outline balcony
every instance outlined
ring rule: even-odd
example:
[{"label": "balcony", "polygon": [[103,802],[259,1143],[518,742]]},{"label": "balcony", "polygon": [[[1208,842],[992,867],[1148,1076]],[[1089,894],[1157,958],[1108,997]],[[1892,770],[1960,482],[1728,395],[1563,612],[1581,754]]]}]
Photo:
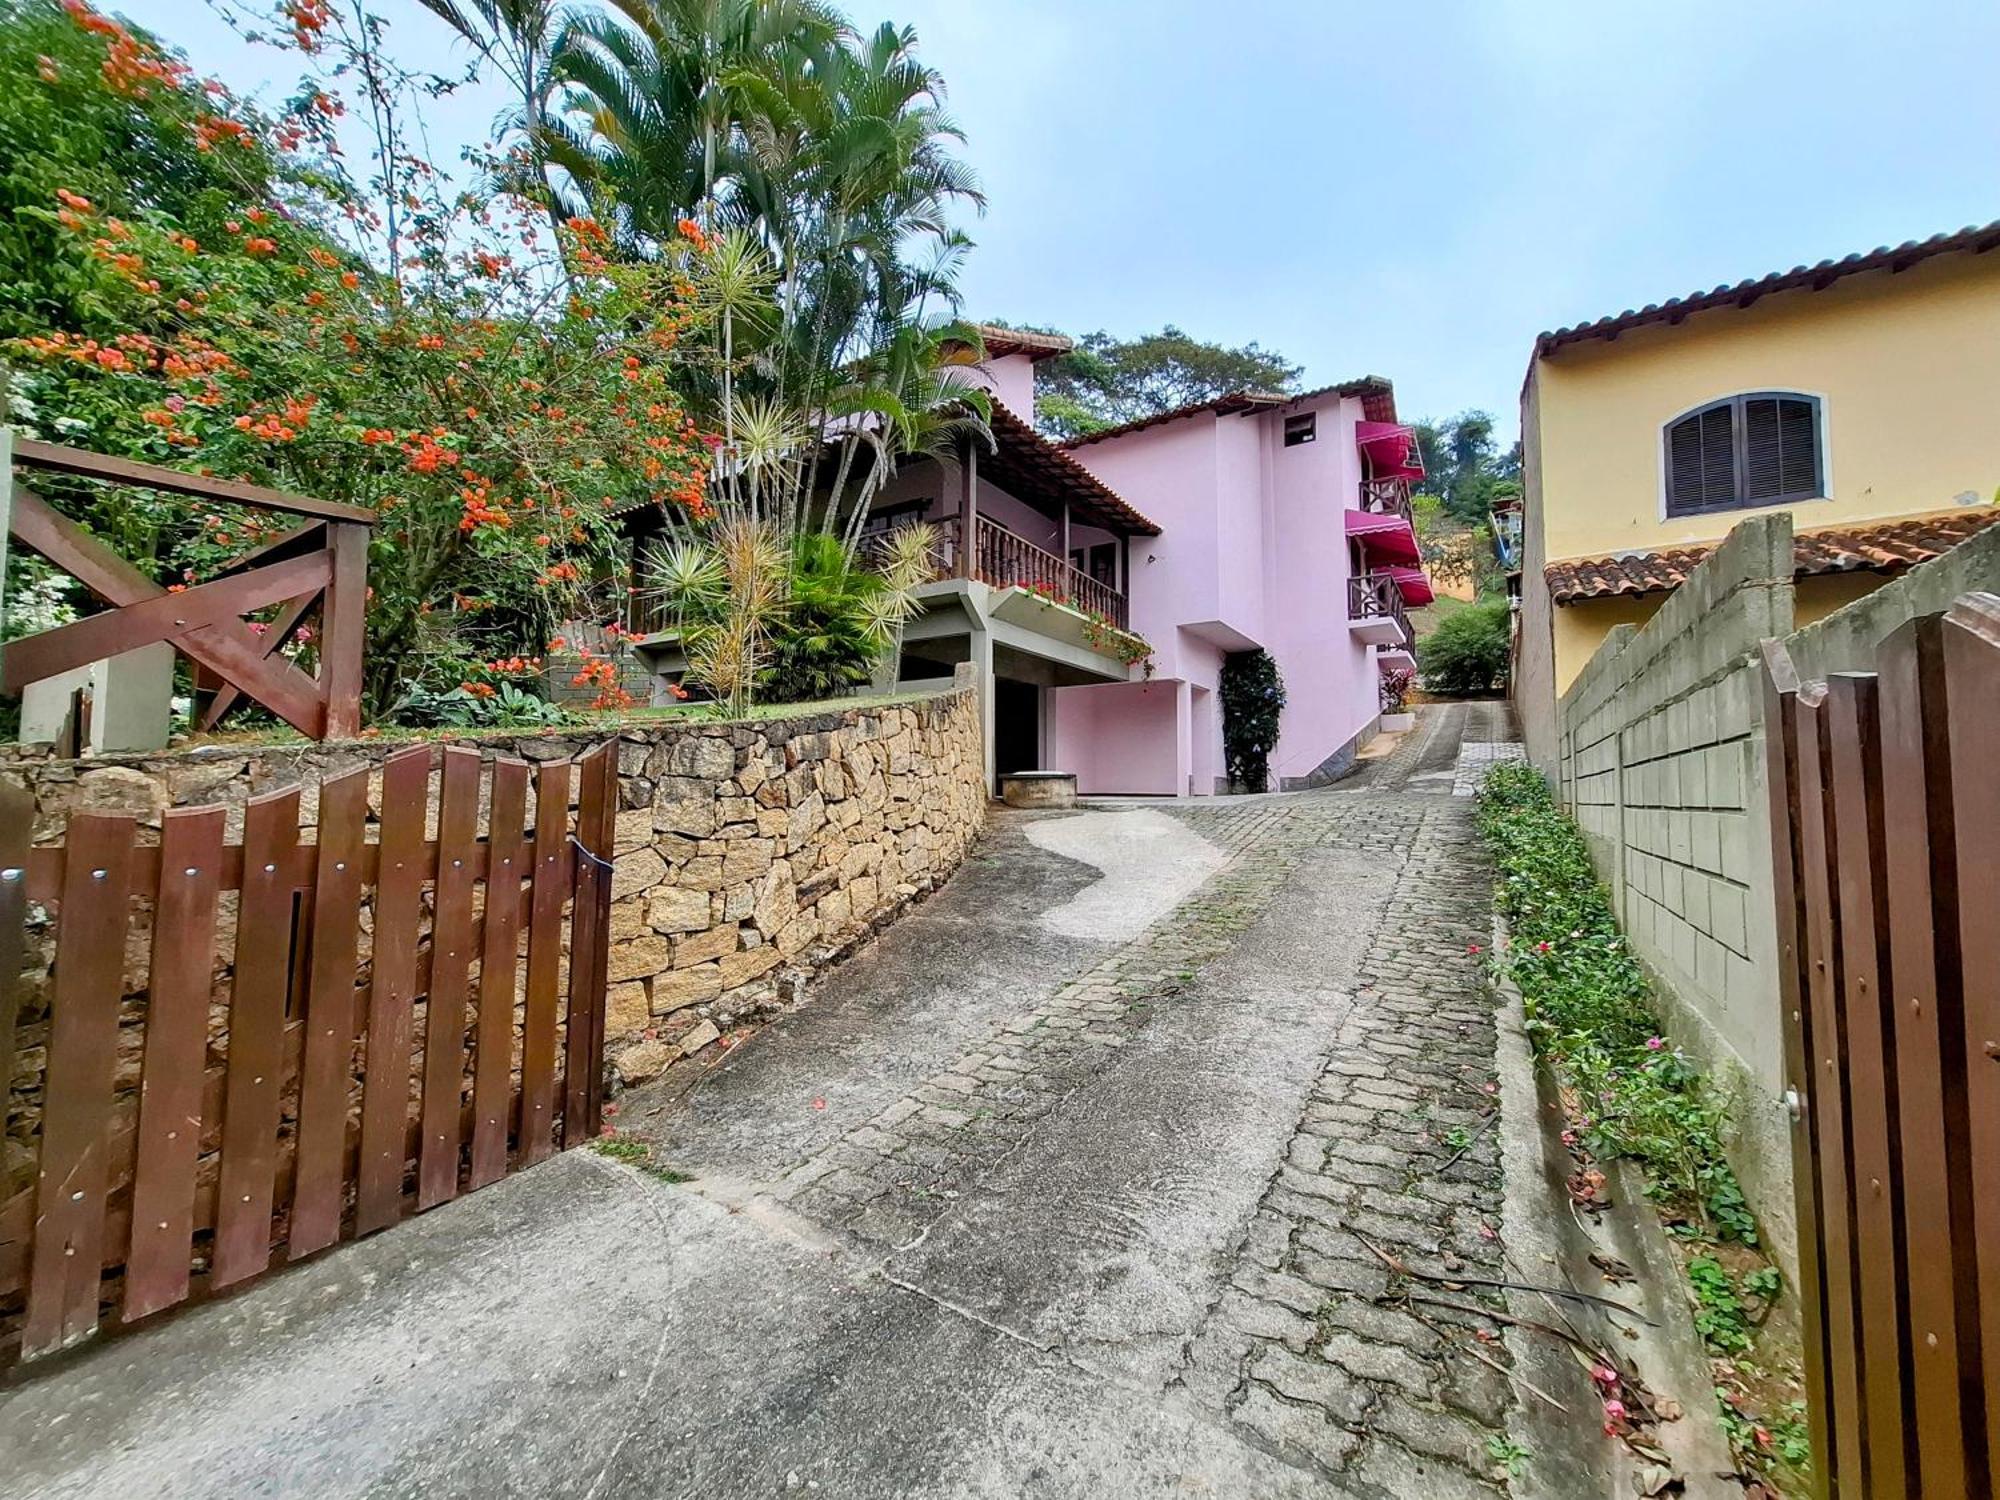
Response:
[{"label": "balcony", "polygon": [[1359,486],[1359,508],[1364,514],[1397,517],[1413,525],[1410,479],[1404,477],[1362,479]]},{"label": "balcony", "polygon": [[[976,545],[971,562],[971,576],[996,588],[1019,587],[1104,620],[1120,630],[1130,629],[1127,595],[1075,568],[1068,560],[1026,541],[981,515],[976,518]],[[955,540],[958,525],[951,524]]]},{"label": "balcony", "polygon": [[1363,643],[1393,648],[1405,646],[1413,639],[1401,586],[1397,578],[1389,573],[1371,573],[1350,576],[1348,583],[1348,615],[1351,636]]}]

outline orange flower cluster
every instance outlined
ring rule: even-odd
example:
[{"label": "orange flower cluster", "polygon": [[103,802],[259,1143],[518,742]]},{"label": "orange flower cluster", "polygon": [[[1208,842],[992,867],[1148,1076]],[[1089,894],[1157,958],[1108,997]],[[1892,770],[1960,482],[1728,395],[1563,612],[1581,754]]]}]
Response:
[{"label": "orange flower cluster", "polygon": [[287,399],[280,411],[239,415],[234,422],[235,428],[269,442],[292,442],[304,433],[318,399],[316,395]]},{"label": "orange flower cluster", "polygon": [[293,25],[293,41],[302,51],[311,54],[317,51],[319,44],[319,35],[332,21],[332,11],[330,0],[286,0],[279,10]]},{"label": "orange flower cluster", "polygon": [[711,241],[697,222],[691,219],[684,218],[678,221],[677,228],[682,237],[688,240],[698,251],[707,252],[711,247]]},{"label": "orange flower cluster", "polygon": [[194,129],[195,143],[198,150],[204,153],[212,152],[217,144],[228,143],[247,149],[254,147],[255,139],[248,126],[242,122],[225,116],[205,115],[197,119]]},{"label": "orange flower cluster", "polygon": [[428,475],[457,462],[457,454],[437,441],[447,435],[444,429],[438,428],[426,433],[414,433],[404,445],[409,467],[415,473]]},{"label": "orange flower cluster", "polygon": [[459,531],[468,533],[483,525],[504,529],[512,528],[513,520],[504,510],[505,501],[492,498],[489,486],[482,482],[475,482],[460,490],[460,497],[464,512],[459,522]]},{"label": "orange flower cluster", "polygon": [[[83,31],[107,39],[107,54],[101,70],[107,86],[116,93],[133,98],[146,98],[157,84],[177,88],[192,70],[185,64],[162,56],[153,47],[137,38],[116,21],[97,13],[85,0],[62,0],[63,8]],[[45,80],[54,82],[55,66],[45,57],[40,70]]]}]

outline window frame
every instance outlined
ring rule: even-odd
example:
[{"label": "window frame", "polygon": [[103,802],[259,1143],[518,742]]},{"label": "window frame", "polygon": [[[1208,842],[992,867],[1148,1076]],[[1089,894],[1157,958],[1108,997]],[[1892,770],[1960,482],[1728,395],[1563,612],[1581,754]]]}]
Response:
[{"label": "window frame", "polygon": [[[1662,423],[1658,431],[1659,517],[1662,521],[1689,520],[1709,516],[1819,502],[1830,499],[1833,492],[1828,427],[1828,401],[1822,393],[1797,389],[1769,387],[1739,391],[1708,399],[1682,410]],[[1747,403],[1758,400],[1787,400],[1807,403],[1812,410],[1816,486],[1812,489],[1752,500],[1743,493],[1747,487]],[[1721,407],[1729,410],[1732,484],[1735,493],[1728,503],[1676,505],[1673,490],[1672,433],[1682,424]]]},{"label": "window frame", "polygon": [[1285,416],[1281,434],[1281,445],[1286,448],[1302,446],[1314,443],[1317,439],[1317,409]]}]

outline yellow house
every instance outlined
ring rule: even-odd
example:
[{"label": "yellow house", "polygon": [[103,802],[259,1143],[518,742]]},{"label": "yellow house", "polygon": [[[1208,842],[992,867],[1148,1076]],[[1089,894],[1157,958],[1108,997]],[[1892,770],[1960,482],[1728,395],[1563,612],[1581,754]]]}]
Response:
[{"label": "yellow house", "polygon": [[1539,336],[1522,391],[1524,502],[1520,624],[1515,685],[1531,756],[1546,767],[1555,753],[1554,705],[1615,624],[1645,622],[1698,559],[1748,513],[1784,508],[1797,528],[1796,621],[1803,626],[2000,518],[2000,253],[2000,223],[1738,283]]}]

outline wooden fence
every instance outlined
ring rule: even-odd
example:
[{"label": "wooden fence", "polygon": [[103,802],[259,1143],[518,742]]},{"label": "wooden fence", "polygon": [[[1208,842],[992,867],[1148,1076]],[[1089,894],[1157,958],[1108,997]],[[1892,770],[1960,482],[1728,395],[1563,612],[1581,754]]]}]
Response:
[{"label": "wooden fence", "polygon": [[318,787],[315,843],[300,842],[301,788],[259,794],[244,809],[241,842],[227,842],[222,806],[169,811],[154,844],[126,816],[75,815],[60,846],[26,848],[32,812],[19,789],[0,781],[0,1080],[39,1050],[34,1182],[0,1205],[0,1359],[41,1356],[92,1335],[107,1312],[121,1325],[398,1221],[595,1135],[601,1127],[603,1030],[616,770],[615,744],[568,762],[495,761],[487,779],[476,750],[446,749],[433,796],[430,747],[392,754],[380,771],[376,840],[368,839],[372,772],[361,766]]},{"label": "wooden fence", "polygon": [[1781,644],[1765,643],[1766,718],[1787,1070],[1793,1112],[1808,1390],[1820,1493],[1846,1497],[1991,1497],[2000,1492],[2000,1013],[2000,597],[1974,593],[1945,613],[1909,621],[1881,643],[1874,673],[1837,674],[1824,683],[1801,684]]},{"label": "wooden fence", "polygon": [[[10,536],[83,583],[108,608],[79,620],[7,643],[0,651],[0,691],[17,696],[27,684],[156,642],[168,641],[205,673],[200,728],[210,728],[246,699],[262,704],[309,738],[352,738],[360,729],[367,554],[373,511],[20,438],[0,427],[0,561]],[[171,593],[13,477],[16,469],[90,479],[299,517],[303,523],[236,559],[199,584]],[[318,676],[308,676],[281,654],[316,611]],[[275,619],[255,630],[241,616],[281,604]]]}]

